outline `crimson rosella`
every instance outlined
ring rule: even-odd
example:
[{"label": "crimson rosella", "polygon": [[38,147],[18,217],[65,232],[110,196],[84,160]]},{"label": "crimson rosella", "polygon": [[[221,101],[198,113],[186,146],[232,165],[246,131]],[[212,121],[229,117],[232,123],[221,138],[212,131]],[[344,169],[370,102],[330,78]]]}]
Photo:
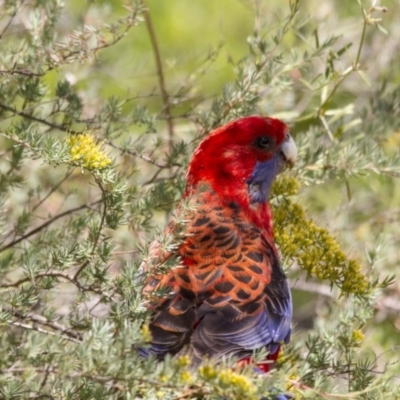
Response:
[{"label": "crimson rosella", "polygon": [[[184,199],[176,212],[182,214],[185,221],[182,238],[173,249],[165,249],[158,241],[151,244],[151,260],[142,267],[150,274],[143,292],[152,315],[150,329],[152,338],[148,348],[141,351],[161,358],[168,354],[190,354],[194,365],[208,358],[217,359],[223,356],[233,356],[240,362],[247,363],[255,349],[265,348],[269,351],[271,359],[276,359],[281,342],[288,342],[290,338],[292,310],[291,293],[274,244],[272,218],[268,199],[272,183],[277,174],[296,161],[297,150],[285,124],[277,119],[255,116],[235,120],[217,129],[205,137],[194,153],[189,165]],[[160,270],[160,266],[172,256],[176,257],[177,267]],[[175,218],[167,227],[165,233],[170,235],[179,234]],[[264,371],[269,369],[267,362],[258,367]],[[165,293],[161,296],[156,294],[162,289]]]}]

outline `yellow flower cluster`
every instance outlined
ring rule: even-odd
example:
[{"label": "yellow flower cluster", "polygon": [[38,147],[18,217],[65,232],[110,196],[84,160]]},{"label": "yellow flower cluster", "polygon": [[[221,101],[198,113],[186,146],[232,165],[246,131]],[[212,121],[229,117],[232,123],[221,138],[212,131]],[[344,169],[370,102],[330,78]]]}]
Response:
[{"label": "yellow flower cluster", "polygon": [[187,355],[182,355],[184,356],[180,356],[177,361],[178,366],[183,367],[189,366],[190,364],[190,357]]},{"label": "yellow flower cluster", "polygon": [[297,194],[300,185],[293,177],[283,177],[273,186],[273,194],[275,201],[271,203],[274,220],[274,232],[275,240],[284,256],[288,258],[296,260],[300,268],[307,271],[309,275],[328,280],[339,287],[344,294],[350,294],[363,295],[369,293],[370,287],[367,278],[363,275],[360,264],[356,260],[347,258],[336,241],[327,230],[318,226],[311,220],[307,219],[304,209],[298,204],[292,202],[288,197]]},{"label": "yellow flower cluster", "polygon": [[295,399],[299,398],[297,393],[296,392],[297,386],[294,384],[300,380],[299,375],[295,374],[297,373],[292,373],[287,377],[286,386],[286,390],[290,393],[296,397],[294,397]]},{"label": "yellow flower cluster", "polygon": [[151,341],[152,340],[152,336],[148,325],[146,324],[141,327],[141,334],[143,338],[143,340],[147,343]]},{"label": "yellow flower cluster", "polygon": [[364,337],[364,335],[362,331],[360,330],[354,330],[352,333],[351,339],[358,344],[359,344],[363,341]]},{"label": "yellow flower cluster", "polygon": [[212,366],[206,365],[199,368],[199,372],[202,377],[208,380],[217,380],[221,386],[228,388],[239,394],[245,396],[246,399],[252,399],[256,391],[256,388],[253,384],[249,378],[241,374],[235,372],[231,369],[218,370]]},{"label": "yellow flower cluster", "polygon": [[106,155],[102,149],[102,143],[97,144],[93,135],[89,133],[83,133],[85,134],[70,135],[67,139],[67,143],[70,149],[70,153],[72,161],[76,164],[80,166],[91,170],[96,169],[102,169],[108,167],[111,163],[111,159]]},{"label": "yellow flower cluster", "polygon": [[275,181],[272,188],[272,197],[284,196],[287,197],[296,195],[299,191],[301,187],[300,183],[293,177],[289,176],[284,176]]},{"label": "yellow flower cluster", "polygon": [[183,371],[185,372],[181,372],[179,377],[180,381],[184,383],[189,383],[189,385],[192,381],[192,375],[187,371]]},{"label": "yellow flower cluster", "polygon": [[207,380],[211,380],[216,378],[218,374],[218,371],[212,366],[208,365],[204,365],[199,368],[199,374],[204,378]]},{"label": "yellow flower cluster", "polygon": [[279,365],[285,365],[290,364],[292,373],[286,377],[286,381],[285,388],[286,386],[286,391],[291,393],[294,397],[292,398],[296,399],[298,398],[297,387],[294,383],[300,380],[299,375],[295,372],[297,372],[297,365],[298,357],[292,352],[286,352],[284,341],[281,344],[280,350],[277,361]]},{"label": "yellow flower cluster", "polygon": [[230,369],[223,369],[219,374],[219,378],[221,383],[226,386],[230,387],[234,387],[240,390],[240,391],[249,395],[253,394],[255,392],[255,388],[250,379],[243,375],[239,374],[235,372]]},{"label": "yellow flower cluster", "polygon": [[281,344],[280,351],[278,355],[277,362],[281,365],[290,363],[293,367],[297,364],[296,363],[297,359],[295,354],[290,352],[286,352],[285,349],[284,343],[282,342]]}]

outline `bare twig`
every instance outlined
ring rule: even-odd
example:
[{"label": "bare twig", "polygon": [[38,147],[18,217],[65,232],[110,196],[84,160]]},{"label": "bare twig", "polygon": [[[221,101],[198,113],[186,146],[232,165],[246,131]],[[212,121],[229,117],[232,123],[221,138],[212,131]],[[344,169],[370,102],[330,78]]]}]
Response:
[{"label": "bare twig", "polygon": [[14,19],[22,7],[23,3],[23,1],[20,6],[21,7],[16,8],[12,14],[11,13],[9,21],[5,24],[5,25],[3,29],[0,33],[0,40],[2,39],[4,35],[7,31],[8,29],[11,25]]},{"label": "bare twig", "polygon": [[[102,212],[100,224],[97,230],[97,234],[92,247],[91,255],[93,255],[98,244],[100,238],[101,232],[103,228],[106,216],[107,210],[107,205],[106,192],[103,186],[99,180],[96,180],[98,185],[101,190],[102,194],[102,198],[101,201],[103,204],[103,212]],[[80,274],[86,267],[89,263],[89,259],[87,259],[80,267],[75,274],[73,279],[76,283]]]},{"label": "bare twig", "polygon": [[[332,298],[336,297],[335,293],[331,290],[330,286],[314,282],[296,279],[289,279],[289,283],[292,289],[304,291],[311,293],[317,294],[325,297]],[[391,313],[400,313],[400,299],[392,296],[383,296],[376,302],[375,308],[379,310],[384,310]]]},{"label": "bare twig", "polygon": [[60,334],[56,332],[49,331],[45,329],[31,325],[19,322],[20,321],[13,321],[12,320],[11,325],[25,329],[32,330],[49,335],[54,336],[56,336],[69,341],[77,343],[81,343],[81,341],[69,336]]},{"label": "bare twig", "polygon": [[[169,168],[169,166],[167,165],[163,165],[158,163],[154,160],[147,156],[134,151],[123,148],[115,144],[109,140],[106,140],[106,144],[118,150],[123,154],[125,153],[141,159],[161,169]],[[180,164],[175,164],[175,163],[171,165],[174,166],[180,166]]]},{"label": "bare twig", "polygon": [[52,368],[51,364],[48,364],[46,367],[43,379],[41,383],[38,391],[39,393],[42,392],[45,387],[46,384],[51,373],[53,368]]},{"label": "bare twig", "polygon": [[[58,277],[74,283],[73,279],[74,278],[69,275],[63,272],[54,270],[50,270],[45,272],[39,273],[35,275],[35,279],[40,279],[46,277]],[[9,283],[1,283],[0,287],[7,288],[19,287],[21,285],[32,280],[28,277],[23,277],[25,278],[22,278],[17,281]]]},{"label": "bare twig", "polygon": [[21,237],[15,240],[0,248],[0,253],[12,247],[25,240],[31,236],[39,232],[61,218],[76,212],[100,203],[102,200],[98,200],[91,203],[86,203],[80,206],[66,211],[59,214],[55,216],[36,228],[30,231]]},{"label": "bare twig", "polygon": [[17,310],[13,309],[11,312],[16,318],[22,319],[26,321],[30,321],[45,326],[49,327],[55,330],[60,332],[61,334],[65,334],[74,339],[82,340],[82,335],[74,330],[70,328],[68,328],[57,322],[48,320],[47,318],[41,315],[37,314],[24,314]]},{"label": "bare twig", "polygon": [[50,71],[48,69],[46,72],[40,73],[36,73],[31,71],[25,70],[17,70],[13,69],[11,70],[0,70],[0,75],[15,75],[32,76],[41,77],[45,75],[45,74]]},{"label": "bare twig", "polygon": [[[39,273],[37,273],[34,278],[39,279],[47,277],[53,277],[62,278],[72,283],[76,284],[78,283],[74,281],[73,277],[61,271],[54,270],[50,270],[45,272]],[[26,278],[22,278],[17,281],[10,283],[1,283],[0,287],[7,288],[18,287],[23,284],[32,280],[28,277],[24,277]],[[78,285],[77,285],[80,289],[85,287]]]},{"label": "bare twig", "polygon": [[172,115],[171,108],[170,97],[167,91],[165,81],[160,51],[158,44],[157,39],[150,14],[148,10],[149,9],[145,9],[144,14],[146,24],[154,54],[157,72],[164,108],[168,126],[169,142],[170,149],[172,148],[174,132],[173,120]]},{"label": "bare twig", "polygon": [[313,293],[321,295],[325,297],[334,298],[335,296],[334,292],[331,289],[328,285],[325,285],[317,283],[311,281],[307,281],[298,279],[289,279],[289,284],[292,289],[295,289],[299,290]]},{"label": "bare twig", "polygon": [[33,212],[34,211],[50,197],[62,184],[63,183],[70,177],[73,171],[74,170],[69,170],[71,171],[67,171],[67,172],[63,178],[53,187],[51,189],[45,196],[45,197],[40,200],[32,209],[31,211]]},{"label": "bare twig", "polygon": [[[121,18],[117,23],[121,24],[126,23],[124,29],[119,33],[114,35],[113,39],[109,41],[102,40],[100,45],[89,49],[85,49],[87,57],[93,55],[100,50],[105,49],[114,45],[124,38],[132,27],[137,21],[138,7],[134,7],[136,8],[131,9],[131,14],[126,17]],[[72,56],[80,54],[83,50],[80,45],[76,50],[72,50],[70,41],[62,44],[59,44],[60,49],[66,51],[61,56],[62,61],[66,62]],[[97,31],[97,35],[99,35],[101,31]],[[92,35],[92,30],[88,32]],[[124,7],[127,9],[129,7]]]},{"label": "bare twig", "polygon": [[138,250],[132,250],[130,251],[119,251],[113,252],[114,255],[118,255],[131,254],[135,254],[139,252]]},{"label": "bare twig", "polygon": [[[94,285],[86,285],[82,284],[79,280],[72,276],[64,272],[55,270],[51,270],[41,273],[37,273],[34,278],[36,279],[49,278],[60,278],[65,280],[75,285],[80,292],[84,293],[88,292],[92,292],[98,295],[103,298],[107,298],[109,301],[113,301],[113,294],[106,293],[103,289],[99,288]],[[25,277],[14,282],[8,283],[4,283],[0,284],[0,288],[17,288],[24,283],[32,281],[30,277]]]},{"label": "bare twig", "polygon": [[72,130],[64,126],[58,125],[48,121],[45,119],[39,118],[21,111],[19,111],[14,108],[8,106],[4,104],[0,103],[0,108],[7,111],[11,112],[15,115],[18,115],[22,117],[39,123],[61,131],[67,132],[73,134],[78,134],[82,132],[80,132]]}]

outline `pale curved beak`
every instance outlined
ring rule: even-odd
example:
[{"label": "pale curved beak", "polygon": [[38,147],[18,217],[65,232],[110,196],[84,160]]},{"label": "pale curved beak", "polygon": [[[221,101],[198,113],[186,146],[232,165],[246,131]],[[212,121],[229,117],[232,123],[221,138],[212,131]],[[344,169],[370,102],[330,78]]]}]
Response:
[{"label": "pale curved beak", "polygon": [[289,133],[286,136],[284,141],[281,146],[281,151],[287,163],[289,164],[290,168],[292,168],[296,162],[298,151],[297,152],[297,147],[294,141]]}]

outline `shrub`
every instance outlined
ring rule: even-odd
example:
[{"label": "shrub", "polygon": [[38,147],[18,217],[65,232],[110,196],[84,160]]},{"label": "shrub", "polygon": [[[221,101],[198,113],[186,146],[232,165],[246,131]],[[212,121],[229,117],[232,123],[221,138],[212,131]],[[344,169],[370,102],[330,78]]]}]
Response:
[{"label": "shrub", "polygon": [[[89,2],[83,8],[78,1],[6,1],[1,4],[0,97],[0,267],[1,271],[0,298],[0,397],[6,399],[30,398],[71,399],[115,398],[182,399],[259,398],[288,390],[298,398],[392,399],[399,395],[397,346],[398,340],[399,286],[391,275],[399,261],[398,242],[399,188],[400,98],[396,33],[399,28],[390,8],[323,0],[330,14],[320,18],[308,3],[292,0],[287,8],[273,2],[237,3],[230,0],[218,3],[230,11],[228,36],[237,31],[237,36],[206,51],[204,43],[217,6],[210,3],[156,2]],[[155,236],[168,246],[168,239],[160,233],[183,192],[186,165],[200,137],[228,120],[255,113],[272,115],[288,121],[300,151],[298,165],[275,184],[273,197],[276,237],[295,297],[295,332],[291,345],[284,348],[276,369],[266,376],[256,376],[251,367],[232,371],[229,359],[219,365],[205,364],[198,370],[190,369],[190,360],[168,358],[163,362],[140,358],[135,349],[150,340],[146,324],[147,312],[141,301],[140,263],[148,256],[148,245]],[[185,41],[184,33],[197,18],[203,23],[196,42]],[[174,47],[177,36],[182,47],[180,52]],[[172,29],[170,36],[156,33]],[[179,17],[182,9],[189,19]],[[231,57],[223,57],[226,47]]]}]

